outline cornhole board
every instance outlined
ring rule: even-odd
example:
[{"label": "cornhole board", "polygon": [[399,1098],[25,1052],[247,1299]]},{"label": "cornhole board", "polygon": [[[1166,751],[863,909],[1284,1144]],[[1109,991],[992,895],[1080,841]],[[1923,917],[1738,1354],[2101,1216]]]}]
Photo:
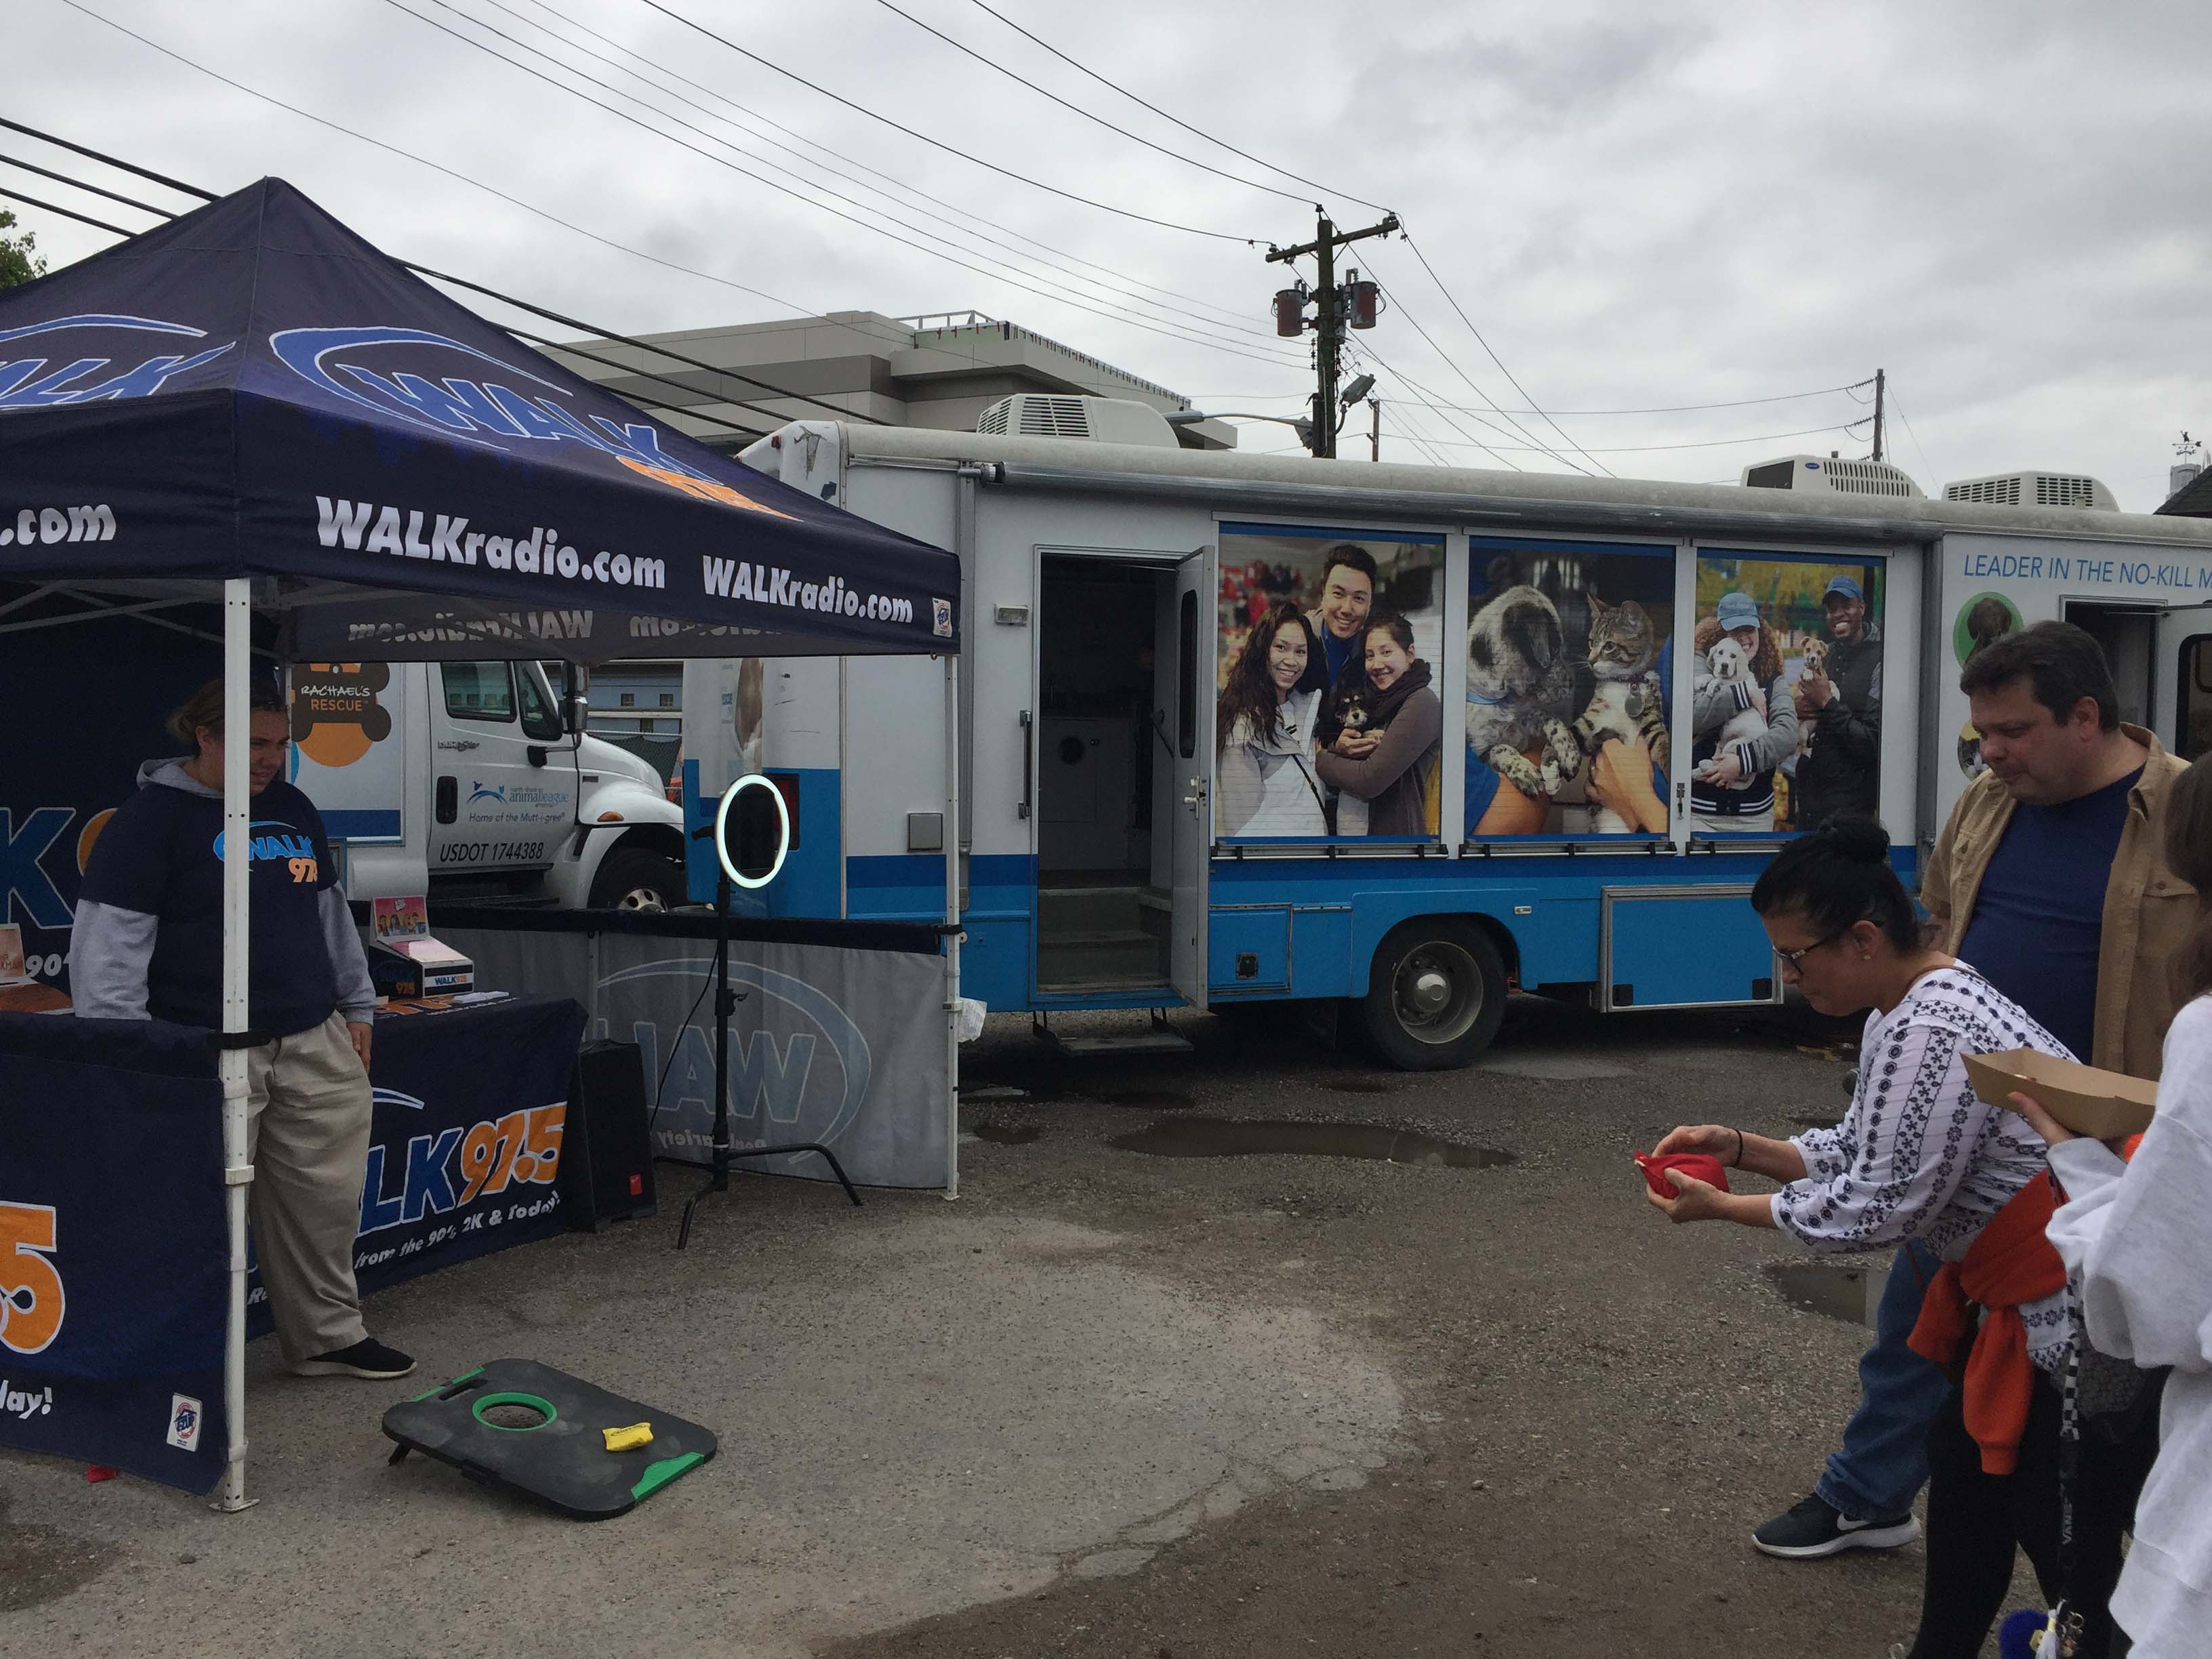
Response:
[{"label": "cornhole board", "polygon": [[[577,1520],[615,1518],[716,1454],[719,1442],[710,1430],[642,1403],[618,1396],[565,1373],[529,1360],[501,1358],[387,1410],[382,1420],[383,1433],[396,1443],[392,1463],[415,1450],[458,1468],[470,1480],[515,1490]],[[602,1431],[650,1423],[654,1436],[647,1445],[621,1453],[605,1450]],[[490,1407],[520,1404],[546,1413],[544,1420],[526,1429],[483,1420]]]}]

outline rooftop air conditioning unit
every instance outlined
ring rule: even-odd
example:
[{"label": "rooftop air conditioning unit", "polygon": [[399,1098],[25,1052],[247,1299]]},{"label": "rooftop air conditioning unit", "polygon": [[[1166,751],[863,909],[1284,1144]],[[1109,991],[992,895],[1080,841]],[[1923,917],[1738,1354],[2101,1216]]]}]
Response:
[{"label": "rooftop air conditioning unit", "polygon": [[1923,498],[1923,493],[1904,471],[1887,463],[1808,455],[1798,455],[1746,467],[1741,481],[1747,487],[1907,499]]},{"label": "rooftop air conditioning unit", "polygon": [[987,407],[977,421],[976,432],[985,434],[1050,438],[1168,448],[1182,447],[1174,429],[1158,410],[1135,400],[1024,392],[1004,398]]},{"label": "rooftop air conditioning unit", "polygon": [[2104,483],[2088,476],[2034,471],[2025,471],[1953,482],[1943,488],[1945,501],[1977,504],[2033,507],[2066,507],[2102,511],[2118,511],[2116,498]]}]

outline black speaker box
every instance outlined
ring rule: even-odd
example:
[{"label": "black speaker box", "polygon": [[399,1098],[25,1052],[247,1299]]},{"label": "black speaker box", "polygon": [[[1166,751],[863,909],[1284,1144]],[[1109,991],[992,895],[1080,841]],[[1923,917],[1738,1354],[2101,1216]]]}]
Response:
[{"label": "black speaker box", "polygon": [[635,1043],[597,1041],[582,1045],[574,1069],[557,1183],[571,1229],[599,1231],[613,1221],[653,1216],[657,1208],[642,1053]]}]

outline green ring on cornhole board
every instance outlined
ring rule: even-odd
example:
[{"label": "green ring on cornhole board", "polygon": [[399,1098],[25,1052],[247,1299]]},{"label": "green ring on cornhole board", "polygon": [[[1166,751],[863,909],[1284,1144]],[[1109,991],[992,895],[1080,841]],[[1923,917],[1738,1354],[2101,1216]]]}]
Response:
[{"label": "green ring on cornhole board", "polygon": [[[558,1416],[557,1411],[552,1403],[539,1396],[521,1392],[501,1392],[486,1395],[471,1403],[471,1414],[484,1428],[504,1432],[532,1432],[548,1427]],[[545,1415],[543,1422],[519,1427],[486,1422],[483,1414],[487,1408],[505,1404],[520,1404],[540,1411]]]}]

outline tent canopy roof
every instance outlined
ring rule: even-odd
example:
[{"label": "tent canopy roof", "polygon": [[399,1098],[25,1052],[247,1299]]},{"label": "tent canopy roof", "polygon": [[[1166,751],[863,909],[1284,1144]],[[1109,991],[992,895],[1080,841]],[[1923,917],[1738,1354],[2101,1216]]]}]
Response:
[{"label": "tent canopy roof", "polygon": [[289,653],[320,659],[447,657],[939,653],[957,650],[958,569],[955,557],[781,484],[692,441],[520,343],[400,267],[281,179],[266,179],[0,298],[0,582],[154,585],[253,575],[259,603],[286,612]]}]

